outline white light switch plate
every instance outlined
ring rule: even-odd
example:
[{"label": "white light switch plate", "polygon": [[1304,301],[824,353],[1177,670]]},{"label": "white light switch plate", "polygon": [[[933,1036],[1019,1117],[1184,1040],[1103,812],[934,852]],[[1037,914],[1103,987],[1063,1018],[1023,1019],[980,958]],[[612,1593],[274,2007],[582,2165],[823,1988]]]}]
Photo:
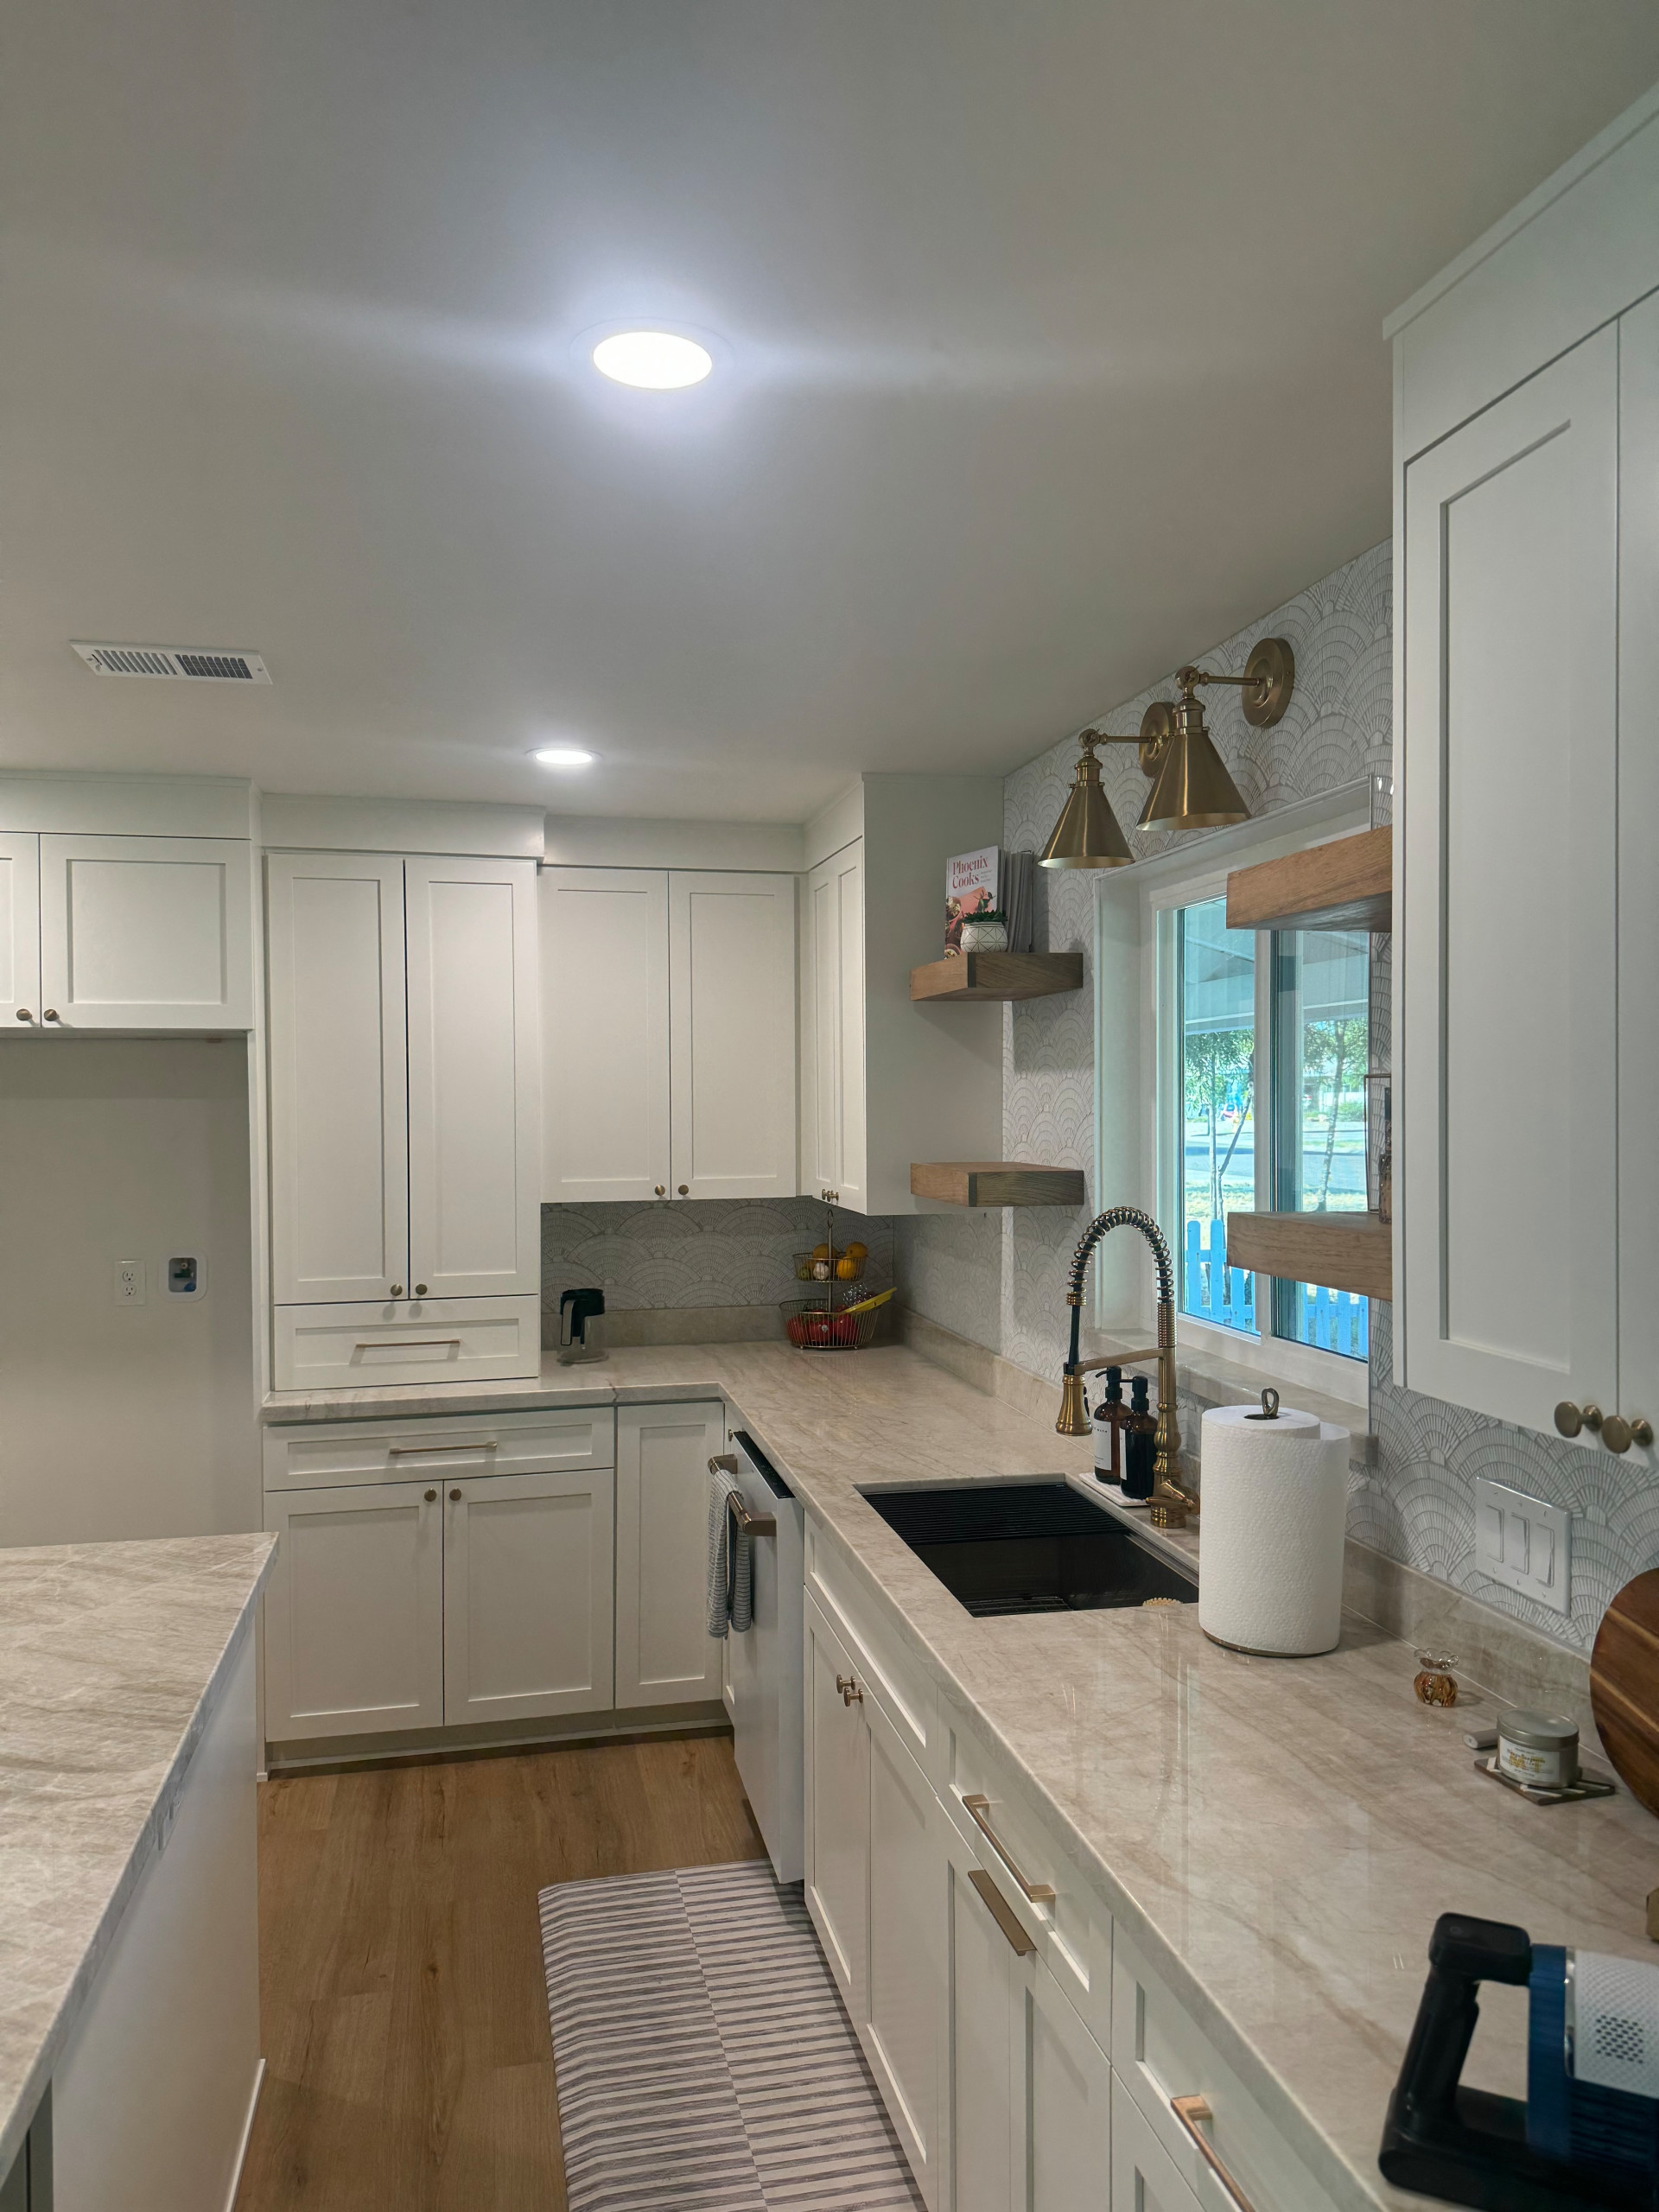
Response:
[{"label": "white light switch plate", "polygon": [[1565,1615],[1570,1604],[1570,1516],[1566,1510],[1548,1504],[1497,1482],[1478,1477],[1476,1485],[1476,1565],[1478,1572]]}]

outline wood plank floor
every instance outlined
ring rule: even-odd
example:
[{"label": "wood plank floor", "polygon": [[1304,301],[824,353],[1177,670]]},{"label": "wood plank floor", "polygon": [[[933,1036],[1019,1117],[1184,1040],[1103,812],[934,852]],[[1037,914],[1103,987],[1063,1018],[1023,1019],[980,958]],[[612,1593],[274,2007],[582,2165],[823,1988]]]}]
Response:
[{"label": "wood plank floor", "polygon": [[260,1788],[262,2018],[268,2070],[236,2209],[246,2212],[563,2212],[566,2205],[536,1903],[537,1890],[556,1881],[761,1856],[726,1735],[571,1749],[270,1782]]}]

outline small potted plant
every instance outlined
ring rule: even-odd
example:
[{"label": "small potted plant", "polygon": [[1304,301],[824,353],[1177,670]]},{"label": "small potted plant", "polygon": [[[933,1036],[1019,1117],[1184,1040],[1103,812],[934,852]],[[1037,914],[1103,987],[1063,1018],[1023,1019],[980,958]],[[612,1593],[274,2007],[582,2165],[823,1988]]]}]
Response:
[{"label": "small potted plant", "polygon": [[961,924],[960,949],[964,953],[1006,950],[1008,942],[1005,915],[998,910],[989,909],[965,918]]}]

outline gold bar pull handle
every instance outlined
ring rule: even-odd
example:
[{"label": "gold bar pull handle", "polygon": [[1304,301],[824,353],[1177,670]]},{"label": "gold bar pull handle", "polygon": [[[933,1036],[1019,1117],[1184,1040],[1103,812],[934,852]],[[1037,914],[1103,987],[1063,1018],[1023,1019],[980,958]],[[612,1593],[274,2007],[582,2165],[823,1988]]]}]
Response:
[{"label": "gold bar pull handle", "polygon": [[1031,1903],[1052,1907],[1056,1902],[1056,1891],[1046,1884],[1029,1882],[988,1819],[990,1800],[982,1793],[963,1794],[961,1801],[972,1820],[992,1847],[1026,1899]]},{"label": "gold bar pull handle", "polygon": [[493,1452],[499,1449],[498,1440],[490,1439],[477,1440],[450,1440],[441,1443],[411,1444],[391,1443],[387,1447],[387,1457],[406,1457],[474,1452]]},{"label": "gold bar pull handle", "polygon": [[968,1876],[970,1883],[987,1907],[999,1929],[1018,1956],[1035,1955],[1036,1946],[989,1875],[978,1869],[972,1869]]},{"label": "gold bar pull handle", "polygon": [[775,1516],[753,1514],[737,1493],[730,1491],[727,1497],[728,1510],[739,1531],[754,1537],[776,1535],[777,1525]]},{"label": "gold bar pull handle", "polygon": [[1169,2099],[1173,2113],[1198,2149],[1203,2159],[1240,2212],[1255,2212],[1250,2201],[1220,2159],[1203,2130],[1203,2124],[1212,2121],[1214,2116],[1206,2099],[1199,2094]]}]

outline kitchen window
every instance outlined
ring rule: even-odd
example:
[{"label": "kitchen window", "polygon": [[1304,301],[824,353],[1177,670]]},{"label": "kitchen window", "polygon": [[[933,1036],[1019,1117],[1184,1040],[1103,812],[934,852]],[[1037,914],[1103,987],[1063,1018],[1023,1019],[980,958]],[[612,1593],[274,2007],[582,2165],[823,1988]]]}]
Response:
[{"label": "kitchen window", "polygon": [[1368,1300],[1325,1286],[1268,1279],[1228,1263],[1225,1215],[1238,1211],[1365,1211],[1364,1079],[1370,1062],[1370,936],[1361,931],[1243,931],[1227,928],[1224,876],[1211,875],[1153,893],[1155,931],[1156,1166],[1160,1216],[1175,1256],[1182,1336],[1224,1357],[1351,1395],[1370,1350]]}]

